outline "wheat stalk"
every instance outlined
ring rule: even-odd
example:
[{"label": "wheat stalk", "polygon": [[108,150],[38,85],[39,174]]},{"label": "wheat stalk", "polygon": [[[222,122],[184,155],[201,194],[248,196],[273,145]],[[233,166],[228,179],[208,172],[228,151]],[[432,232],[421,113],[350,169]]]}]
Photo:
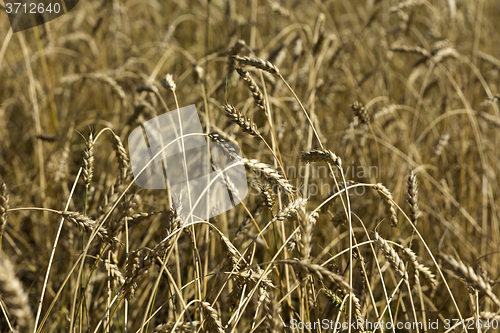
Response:
[{"label": "wheat stalk", "polygon": [[221,148],[224,154],[232,160],[237,160],[241,159],[236,150],[230,143],[225,140],[222,136],[215,132],[213,132],[208,134],[208,135],[211,139],[217,143],[217,146]]},{"label": "wheat stalk", "polygon": [[[168,249],[170,249],[173,243],[173,239],[170,231],[167,236],[152,249],[142,248],[131,252],[127,260],[125,275],[125,279],[122,290],[123,297],[128,300],[129,300],[133,297],[138,286],[138,282],[143,278],[157,259],[165,254]],[[179,227],[177,223],[171,230],[177,229]]]},{"label": "wheat stalk", "polygon": [[485,53],[481,51],[478,51],[477,54],[478,57],[492,64],[497,68],[500,68],[500,60],[493,56],[489,54]]}]

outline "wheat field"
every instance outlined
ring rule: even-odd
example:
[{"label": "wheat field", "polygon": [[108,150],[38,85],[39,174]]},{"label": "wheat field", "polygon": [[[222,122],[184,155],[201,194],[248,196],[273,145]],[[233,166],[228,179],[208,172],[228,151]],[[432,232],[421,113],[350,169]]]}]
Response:
[{"label": "wheat field", "polygon": [[[500,121],[500,3],[496,0],[332,0],[296,1],[274,0],[111,0],[81,1],[74,9],[53,21],[13,34],[2,1],[0,10],[0,332],[410,332],[500,332]],[[128,137],[132,131],[158,115],[195,104],[206,140],[245,167],[249,194],[234,208],[190,225],[179,211],[174,191],[140,188],[134,178]],[[232,197],[239,195],[229,179],[225,183]]]}]

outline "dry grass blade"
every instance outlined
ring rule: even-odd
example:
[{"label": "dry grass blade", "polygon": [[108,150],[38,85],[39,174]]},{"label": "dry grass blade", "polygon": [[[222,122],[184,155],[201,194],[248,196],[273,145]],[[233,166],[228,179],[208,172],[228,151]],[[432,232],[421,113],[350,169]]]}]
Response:
[{"label": "dry grass blade", "polygon": [[399,105],[393,104],[391,105],[390,105],[381,109],[381,110],[377,112],[373,115],[373,119],[375,120],[386,117],[387,116],[393,114],[396,110],[398,106]]},{"label": "dry grass blade", "polygon": [[500,69],[500,60],[497,58],[489,54],[479,51],[477,53],[479,58],[484,60],[492,64],[498,69]]},{"label": "dry grass blade", "polygon": [[33,315],[30,307],[27,293],[25,292],[21,282],[15,275],[13,266],[9,259],[4,254],[0,258],[0,299],[6,306],[8,313],[9,311],[11,322],[16,326],[17,326],[20,332],[28,332],[33,326]]},{"label": "dry grass blade", "polygon": [[136,89],[137,92],[148,92],[153,93],[158,95],[159,94],[159,90],[157,86],[153,84],[143,84],[136,87]]}]

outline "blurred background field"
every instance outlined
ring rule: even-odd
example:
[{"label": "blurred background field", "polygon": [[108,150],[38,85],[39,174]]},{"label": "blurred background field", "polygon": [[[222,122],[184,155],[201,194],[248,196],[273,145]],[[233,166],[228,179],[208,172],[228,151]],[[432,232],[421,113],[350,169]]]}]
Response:
[{"label": "blurred background field", "polygon": [[[187,330],[228,332],[293,331],[289,321],[365,319],[375,323],[378,317],[390,322],[440,321],[439,333],[444,331],[446,319],[499,320],[500,182],[499,88],[500,80],[500,2],[493,0],[440,0],[436,1],[350,0],[310,1],[236,0],[143,1],[137,0],[81,1],[72,11],[55,20],[22,32],[12,33],[6,13],[0,10],[0,183],[6,183],[2,198],[3,234],[0,257],[4,270],[0,298],[9,320],[0,312],[0,332],[9,332],[9,325],[24,330],[93,332],[102,318],[99,330],[118,332]],[[126,164],[128,134],[143,122],[177,107],[173,92],[160,84],[167,73],[172,75],[179,107],[195,104],[204,129],[240,145],[244,158],[255,159],[284,172],[295,191],[287,193],[261,170],[247,171],[251,194],[238,207],[200,224],[179,231],[180,217],[173,211],[166,191],[142,190],[134,184],[120,197],[133,178]],[[62,215],[45,210],[4,210],[25,207],[38,207],[62,211],[71,210],[90,217],[92,231],[102,221],[109,235],[120,241],[109,246],[98,236],[89,244],[80,277],[80,255],[91,233],[81,231],[74,222],[64,222],[48,279],[46,273]],[[348,215],[346,194],[315,210],[344,181],[332,161],[335,177],[326,172],[326,162],[307,164],[299,158],[305,151],[328,149],[341,159],[347,185],[382,183],[393,199],[370,185],[350,190]],[[399,254],[406,267],[401,278],[391,257],[370,242],[353,251],[349,246],[373,240],[375,229]],[[222,108],[228,102],[257,126],[261,136],[250,136],[229,119]],[[410,259],[403,256],[403,248],[410,248],[439,284],[425,283],[425,270],[416,282]],[[233,60],[234,55],[259,57],[278,67],[280,76]],[[93,145],[93,178],[85,182],[78,171],[88,157],[88,140],[107,127]],[[360,306],[350,305],[348,289],[332,280],[324,269],[350,284]],[[251,91],[234,67],[247,69],[261,94]],[[411,169],[418,184],[418,208],[412,198],[417,188],[407,186]],[[460,259],[466,269],[447,263],[440,253]],[[136,292],[126,303],[123,297],[124,285]],[[276,190],[273,197],[259,194],[268,185]],[[290,213],[290,205],[302,198],[308,200]],[[315,133],[294,94],[298,97],[310,117]],[[135,264],[126,259],[138,249]],[[391,295],[390,311],[383,311]]]}]

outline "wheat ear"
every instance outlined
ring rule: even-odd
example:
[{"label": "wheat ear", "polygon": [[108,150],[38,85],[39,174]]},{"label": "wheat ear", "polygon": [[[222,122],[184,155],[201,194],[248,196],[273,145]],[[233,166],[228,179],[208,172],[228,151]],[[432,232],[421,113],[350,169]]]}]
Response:
[{"label": "wheat ear", "polygon": [[[175,322],[171,323],[161,324],[155,327],[153,333],[163,333],[184,332],[188,332],[192,331],[192,325],[197,326],[201,323],[198,321],[192,321],[191,323],[189,322],[181,322],[176,324]],[[173,330],[175,326],[175,331],[173,331]]]},{"label": "wheat ear", "polygon": [[279,69],[274,65],[270,62],[259,58],[254,58],[246,56],[239,56],[235,55],[237,56],[233,56],[233,59],[237,61],[239,63],[243,65],[251,66],[268,72],[274,75],[279,75]]},{"label": "wheat ear", "polygon": [[341,158],[329,150],[313,150],[306,152],[302,153],[300,157],[301,160],[308,163],[313,162],[319,162],[323,161],[324,162],[331,163],[339,168],[343,167],[342,166],[342,162]]},{"label": "wheat ear", "polygon": [[272,210],[275,203],[275,195],[268,183],[264,185],[259,185],[261,197],[262,197],[266,206],[271,210]]},{"label": "wheat ear", "polygon": [[18,327],[20,332],[28,332],[33,326],[33,317],[29,302],[28,296],[25,291],[20,280],[16,276],[14,272],[14,268],[7,256],[3,255],[0,258],[0,298],[4,303],[11,317],[12,322]]},{"label": "wheat ear", "polygon": [[487,282],[480,276],[475,273],[472,267],[466,266],[463,262],[448,255],[444,254],[440,254],[441,258],[448,267],[457,275],[462,278],[474,288],[488,295],[491,300],[500,308],[500,302],[495,294],[493,293],[491,285]]},{"label": "wheat ear", "polygon": [[281,307],[277,299],[274,295],[274,291],[270,290],[267,297],[264,300],[264,307],[266,315],[266,318],[264,323],[264,327],[268,333],[273,333],[282,332],[283,327],[283,323],[281,317]]},{"label": "wheat ear", "polygon": [[232,122],[236,123],[243,131],[248,133],[254,136],[259,136],[260,134],[256,124],[247,117],[242,115],[240,111],[235,107],[226,103],[223,108],[226,113],[226,115],[230,118]]},{"label": "wheat ear", "polygon": [[450,137],[450,133],[446,132],[440,138],[434,150],[433,154],[431,158],[435,158],[441,155],[443,150],[447,145],[449,141]]},{"label": "wheat ear", "polygon": [[425,2],[422,0],[409,0],[402,2],[397,4],[397,5],[390,7],[389,11],[392,13],[401,11],[402,10],[423,4]]},{"label": "wheat ear", "polygon": [[396,227],[398,223],[397,215],[394,202],[392,195],[388,189],[383,185],[383,184],[379,183],[373,186],[374,188],[382,199],[384,200],[384,204],[386,208],[387,213],[390,217],[392,227]]},{"label": "wheat ear", "polygon": [[235,60],[234,58],[246,44],[244,40],[237,40],[229,50],[228,55],[227,68],[228,74],[231,74],[232,72],[235,68]]},{"label": "wheat ear", "polygon": [[207,302],[201,302],[203,312],[205,320],[205,328],[207,332],[216,333],[225,333],[217,311]]},{"label": "wheat ear", "polygon": [[236,68],[237,73],[239,74],[242,79],[246,82],[249,89],[256,103],[259,107],[265,113],[267,113],[266,108],[264,97],[259,87],[252,77],[249,72],[241,68]]},{"label": "wheat ear", "polygon": [[84,151],[83,168],[83,175],[84,183],[86,184],[87,188],[92,180],[94,169],[94,160],[95,162],[94,155],[94,141],[92,132],[91,132],[87,141],[86,144]]},{"label": "wheat ear", "polygon": [[416,176],[413,172],[413,170],[410,170],[410,173],[408,179],[408,198],[409,196],[408,202],[410,206],[410,216],[413,224],[416,225],[417,221],[417,219],[420,213],[418,205],[418,188]]},{"label": "wheat ear", "polygon": [[172,74],[167,74],[161,81],[161,83],[164,88],[173,92],[175,92],[176,88],[176,85],[173,79],[173,78]]},{"label": "wheat ear", "polygon": [[429,268],[418,262],[416,254],[409,248],[405,248],[403,251],[404,255],[408,258],[409,280],[411,289],[419,281],[420,273],[430,285],[433,291],[434,291],[438,284],[436,277]]},{"label": "wheat ear", "polygon": [[488,123],[496,127],[499,127],[500,129],[500,120],[495,116],[485,112],[477,112],[476,115],[477,115],[483,119]]},{"label": "wheat ear", "polygon": [[[8,203],[9,199],[9,195],[5,183],[1,183],[3,184],[0,187],[0,241],[1,241],[7,220],[7,212],[9,208],[9,204]],[[1,242],[0,243],[0,249],[1,247]]]},{"label": "wheat ear", "polygon": [[292,194],[293,192],[293,187],[288,180],[283,177],[280,173],[270,166],[266,164],[262,163],[254,159],[250,160],[242,157],[241,161],[244,165],[251,169],[255,172],[262,175],[266,178],[279,184],[287,193]]},{"label": "wheat ear", "polygon": [[[58,211],[57,213],[61,215],[63,218],[79,227],[79,228],[84,230],[88,232],[92,232],[99,226],[95,221],[88,217],[78,212],[68,211]],[[104,242],[109,243],[116,243],[119,241],[115,237],[111,237],[105,227],[102,226],[98,229],[97,234]]]},{"label": "wheat ear", "polygon": [[394,270],[404,278],[406,271],[404,263],[401,259],[397,252],[387,243],[387,241],[380,237],[380,236],[376,231],[374,236],[375,242],[378,247],[382,252],[384,256],[391,264]]},{"label": "wheat ear", "polygon": [[345,290],[350,290],[349,284],[345,281],[343,277],[328,270],[326,267],[313,263],[309,260],[285,259],[277,262],[279,263],[286,264],[296,267],[301,271],[306,274],[311,274],[317,277],[319,281],[327,280],[337,285],[341,288]]},{"label": "wheat ear", "polygon": [[117,135],[113,132],[113,136],[115,145],[116,156],[117,154],[120,170],[120,175],[122,180],[126,179],[127,172],[130,165],[130,161],[128,155],[122,142],[119,136]]}]

